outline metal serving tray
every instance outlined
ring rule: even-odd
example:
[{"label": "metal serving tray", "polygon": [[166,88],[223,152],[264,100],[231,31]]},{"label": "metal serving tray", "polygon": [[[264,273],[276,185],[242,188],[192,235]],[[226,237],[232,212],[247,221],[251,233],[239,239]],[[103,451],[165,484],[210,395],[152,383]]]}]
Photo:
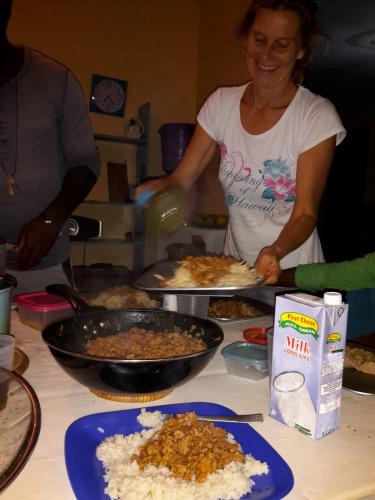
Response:
[{"label": "metal serving tray", "polygon": [[[353,368],[344,368],[343,375],[343,387],[354,392],[364,395],[375,395],[375,375],[370,374],[359,371]],[[375,353],[375,349],[367,346],[355,341],[355,339],[351,339],[346,343],[351,347],[357,347],[361,349]]]},{"label": "metal serving tray", "polygon": [[375,395],[375,375],[365,373],[358,371],[353,368],[344,368],[343,381],[343,387],[359,394],[366,395]]},{"label": "metal serving tray", "polygon": [[144,273],[140,277],[135,280],[134,285],[135,287],[145,291],[161,292],[168,294],[202,295],[217,295],[230,297],[237,294],[242,290],[258,287],[261,283],[261,279],[252,285],[240,287],[216,287],[194,288],[166,288],[160,286],[160,280],[154,275],[156,274],[167,277],[167,278],[172,277],[175,270],[179,263],[179,261],[175,261],[163,260],[165,261],[160,261],[146,269]]},{"label": "metal serving tray", "polygon": [[256,308],[260,313],[248,316],[234,317],[235,318],[226,317],[219,317],[208,314],[208,318],[214,319],[218,321],[226,323],[231,322],[237,322],[252,319],[259,318],[268,315],[274,315],[274,307],[270,305],[260,301],[241,296],[236,295],[227,299],[220,297],[212,297],[210,300],[210,304],[222,300],[239,301],[244,302]]}]

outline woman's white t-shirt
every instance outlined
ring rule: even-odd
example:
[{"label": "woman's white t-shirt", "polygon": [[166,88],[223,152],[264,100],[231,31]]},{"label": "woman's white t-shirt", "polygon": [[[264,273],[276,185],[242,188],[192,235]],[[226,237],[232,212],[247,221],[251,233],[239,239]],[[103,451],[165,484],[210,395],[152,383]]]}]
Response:
[{"label": "woman's white t-shirt", "polygon": [[[220,145],[221,153],[219,178],[223,188],[229,213],[229,220],[225,242],[224,253],[253,264],[261,248],[274,242],[289,219],[294,205],[296,190],[296,177],[297,161],[300,154],[335,134],[337,145],[344,139],[346,132],[334,107],[330,101],[315,94],[300,85],[294,98],[278,122],[269,130],[258,135],[249,134],[242,125],[240,114],[240,102],[248,83],[237,87],[219,88],[210,96],[202,107],[197,118],[199,125]],[[282,259],[281,266],[285,268],[312,262],[320,262],[324,260],[316,228],[306,242]]]}]

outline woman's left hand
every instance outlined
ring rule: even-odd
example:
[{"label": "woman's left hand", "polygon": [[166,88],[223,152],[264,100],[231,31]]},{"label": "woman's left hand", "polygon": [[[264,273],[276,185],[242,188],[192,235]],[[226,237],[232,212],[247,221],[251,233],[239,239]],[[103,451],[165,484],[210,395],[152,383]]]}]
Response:
[{"label": "woman's left hand", "polygon": [[263,285],[269,285],[277,283],[279,279],[281,272],[279,261],[279,257],[275,249],[271,246],[267,246],[260,251],[256,260],[255,265],[256,274],[264,277]]}]

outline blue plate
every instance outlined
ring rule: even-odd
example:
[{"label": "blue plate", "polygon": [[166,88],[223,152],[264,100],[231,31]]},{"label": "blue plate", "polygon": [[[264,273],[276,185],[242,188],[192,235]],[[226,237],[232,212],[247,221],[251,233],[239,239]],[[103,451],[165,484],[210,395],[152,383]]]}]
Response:
[{"label": "blue plate", "polygon": [[[115,434],[122,434],[127,435],[144,429],[136,420],[141,408],[134,409],[94,414],[83,417],[72,423],[67,430],[65,438],[65,458],[68,474],[72,488],[78,500],[109,500],[108,496],[104,493],[105,483],[103,478],[104,470],[101,463],[96,457],[96,448],[105,438]],[[215,425],[222,427],[235,436],[245,453],[250,453],[258,460],[267,462],[270,470],[268,475],[253,476],[254,483],[252,493],[244,496],[243,500],[281,499],[293,488],[294,480],[292,472],[288,465],[266,440],[257,433],[249,424],[237,423],[215,423]],[[158,410],[163,413],[172,414],[194,411],[198,414],[209,414],[232,415],[236,412],[217,404],[200,402],[186,403],[147,407],[148,412]]]}]

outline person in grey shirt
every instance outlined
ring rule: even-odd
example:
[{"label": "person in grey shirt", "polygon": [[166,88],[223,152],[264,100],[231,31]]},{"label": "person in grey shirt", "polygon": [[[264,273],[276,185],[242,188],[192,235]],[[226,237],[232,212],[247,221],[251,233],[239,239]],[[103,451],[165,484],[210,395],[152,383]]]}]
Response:
[{"label": "person in grey shirt", "polygon": [[67,220],[76,207],[90,192],[99,174],[100,162],[82,90],[69,68],[30,48],[11,44],[7,37],[7,27],[11,12],[12,0],[0,0],[0,237],[7,241],[13,252],[8,252],[7,266],[9,274],[15,275],[20,285],[16,292],[42,290],[49,283],[66,281],[61,265],[69,255],[69,238]]}]

